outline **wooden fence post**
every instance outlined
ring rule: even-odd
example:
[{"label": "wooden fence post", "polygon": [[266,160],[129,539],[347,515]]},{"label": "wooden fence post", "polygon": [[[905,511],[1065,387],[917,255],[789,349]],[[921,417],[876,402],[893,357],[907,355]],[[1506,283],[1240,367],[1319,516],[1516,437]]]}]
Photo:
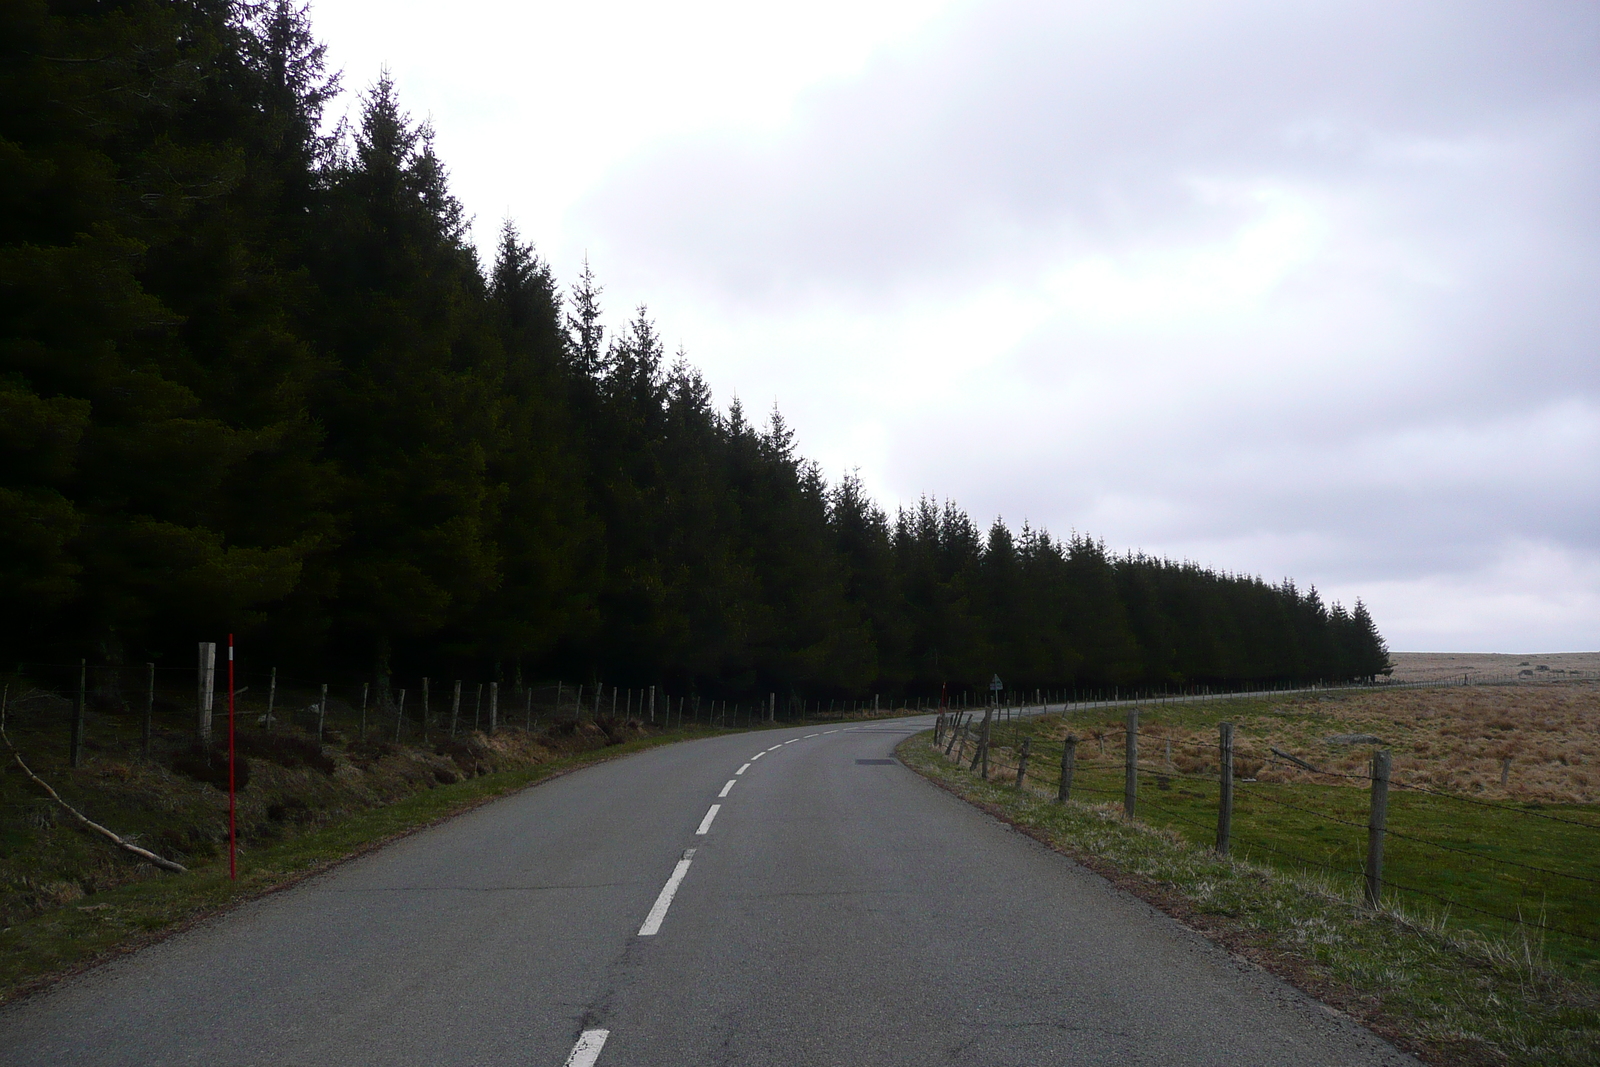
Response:
[{"label": "wooden fence post", "polygon": [[[955,743],[956,739],[965,723],[965,717],[958,712],[956,715],[950,731],[947,736],[944,748],[945,755],[948,757],[951,753]],[[960,757],[956,757],[958,762]]]},{"label": "wooden fence post", "polygon": [[1031,737],[1023,740],[1019,759],[1016,786],[1019,791],[1024,785],[1027,764],[1031,746]]},{"label": "wooden fence post", "polygon": [[320,746],[323,739],[328,699],[328,683],[321,683],[321,697],[318,707],[317,738]]},{"label": "wooden fence post", "polygon": [[395,738],[396,745],[400,742],[404,718],[404,710],[406,694],[407,690],[403,688],[399,690],[397,709],[397,716]]},{"label": "wooden fence post", "polygon": [[147,758],[151,752],[153,737],[153,711],[156,668],[155,663],[147,663],[148,673],[147,698],[144,718],[142,726],[142,745],[143,753]]},{"label": "wooden fence post", "polygon": [[1501,762],[1501,774],[1500,783],[1503,789],[1508,787],[1510,769],[1512,761],[1510,757],[1504,757]]},{"label": "wooden fence post", "polygon": [[1075,768],[1075,750],[1079,738],[1070,733],[1065,737],[1060,772],[1057,801],[1063,803],[1069,800]]},{"label": "wooden fence post", "polygon": [[532,687],[525,688],[525,733],[531,733],[532,714],[531,710],[532,702]]},{"label": "wooden fence post", "polygon": [[1365,896],[1368,904],[1377,907],[1381,901],[1383,851],[1391,757],[1387,749],[1374,752],[1371,768],[1372,785],[1368,829],[1368,848],[1365,876]]},{"label": "wooden fence post", "polygon": [[496,732],[498,724],[498,682],[490,682],[489,687],[490,692],[489,715],[489,731],[491,735]]},{"label": "wooden fence post", "polygon": [[364,681],[362,690],[359,729],[359,741],[364,743],[367,726],[367,719],[370,691],[370,683]]},{"label": "wooden fence post", "polygon": [[71,725],[70,740],[70,766],[76,768],[82,766],[84,745],[86,690],[86,659],[80,659],[80,671]]},{"label": "wooden fence post", "polygon": [[654,724],[655,718],[656,696],[657,685],[651,685],[649,688],[649,707],[648,714],[650,723]]},{"label": "wooden fence post", "polygon": [[419,718],[422,742],[426,745],[428,730],[428,722],[430,710],[430,681],[428,677],[422,677],[422,705]]},{"label": "wooden fence post", "polygon": [[1139,714],[1137,706],[1128,708],[1125,731],[1125,772],[1124,811],[1127,818],[1134,818],[1136,810],[1137,780],[1138,724]]},{"label": "wooden fence post", "polygon": [[449,736],[453,739],[457,734],[461,701],[462,687],[462,681],[458,679],[454,681],[451,709]]},{"label": "wooden fence post", "polygon": [[982,725],[980,742],[979,757],[981,757],[981,772],[983,779],[988,780],[990,771],[989,762],[990,746],[992,734],[992,720],[987,714]]},{"label": "wooden fence post", "polygon": [[198,642],[197,706],[197,734],[202,745],[209,745],[212,732],[212,714],[215,674],[215,656],[216,646],[214,642]]},{"label": "wooden fence post", "polygon": [[1220,796],[1216,842],[1216,851],[1223,856],[1229,854],[1234,791],[1233,758],[1234,726],[1229,722],[1220,722],[1219,726],[1220,778]]},{"label": "wooden fence post", "polygon": [[274,726],[276,684],[276,667],[270,669],[269,682],[268,706],[266,715],[265,726],[270,733]]}]

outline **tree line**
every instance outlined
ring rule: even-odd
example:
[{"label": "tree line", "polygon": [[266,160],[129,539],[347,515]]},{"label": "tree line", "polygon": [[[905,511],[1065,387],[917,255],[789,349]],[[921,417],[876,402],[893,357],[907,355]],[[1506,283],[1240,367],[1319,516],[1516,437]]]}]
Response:
[{"label": "tree line", "polygon": [[1143,555],[1117,555],[1090,537],[977,525],[956,505],[927,499],[889,516],[849,475],[830,485],[774,408],[759,424],[736,402],[720,411],[706,382],[681,352],[669,357],[646,307],[609,328],[598,281],[588,267],[566,288],[508,221],[489,265],[481,264],[428,125],[410,119],[386,75],[361,94],[355,120],[324,133],[324,111],[340,92],[303,8],[283,0],[12,0],[0,20],[0,493],[0,638],[14,656],[188,661],[195,639],[227,631],[281,663],[384,675],[396,664],[671,686],[676,692],[928,695],[1003,675],[1008,686],[1174,686],[1368,677],[1387,668],[1385,645],[1365,607],[1326,606],[1316,592]]}]

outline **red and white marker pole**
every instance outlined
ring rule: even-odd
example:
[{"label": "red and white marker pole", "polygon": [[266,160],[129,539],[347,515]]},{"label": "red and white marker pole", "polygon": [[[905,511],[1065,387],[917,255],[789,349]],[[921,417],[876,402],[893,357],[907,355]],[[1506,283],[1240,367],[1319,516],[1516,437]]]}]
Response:
[{"label": "red and white marker pole", "polygon": [[231,632],[228,637],[229,732],[229,834],[230,856],[230,878],[236,881],[237,875],[236,861],[235,774],[236,760],[235,751],[235,671],[234,638]]}]

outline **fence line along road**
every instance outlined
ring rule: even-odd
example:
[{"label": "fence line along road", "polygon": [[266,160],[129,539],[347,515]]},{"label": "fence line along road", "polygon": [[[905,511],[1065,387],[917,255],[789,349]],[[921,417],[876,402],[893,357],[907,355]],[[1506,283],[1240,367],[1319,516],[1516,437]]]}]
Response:
[{"label": "fence line along road", "polygon": [[[1132,820],[1141,811],[1141,781],[1153,781],[1164,788],[1172,781],[1190,781],[1218,788],[1213,848],[1225,856],[1235,847],[1237,798],[1260,801],[1365,833],[1364,862],[1360,868],[1337,866],[1257,839],[1248,843],[1303,865],[1359,878],[1367,905],[1382,905],[1385,889],[1425,897],[1448,908],[1466,911],[1515,927],[1528,928],[1585,943],[1600,944],[1600,928],[1586,928],[1480,907],[1452,894],[1393,879],[1385,874],[1385,845],[1392,838],[1427,850],[1470,858],[1474,862],[1562,880],[1579,893],[1594,894],[1581,886],[1600,886],[1600,871],[1586,873],[1523,862],[1449,844],[1389,827],[1389,794],[1392,787],[1470,803],[1514,819],[1550,820],[1600,835],[1600,824],[1470,798],[1393,780],[1388,750],[1374,749],[1366,774],[1321,771],[1294,757],[1275,761],[1296,771],[1362,782],[1368,790],[1367,818],[1362,822],[1313,805],[1314,801],[1295,802],[1271,795],[1270,789],[1291,790],[1316,787],[1289,782],[1259,783],[1249,778],[1241,786],[1234,774],[1235,725],[1219,722],[1217,744],[1208,747],[1217,757],[1217,776],[1179,773],[1171,765],[1157,766],[1140,756],[1140,709],[1151,702],[1133,700],[1124,704],[1121,790],[1087,786],[1082,781],[1076,752],[1083,739],[1071,731],[1069,713],[1108,705],[1101,703],[1062,709],[1069,733],[1055,743],[1030,734],[1018,744],[1021,721],[1054,711],[1046,708],[986,708],[976,731],[973,727],[974,714],[956,711],[940,714],[934,723],[934,748],[986,780],[1009,769],[1013,787],[1028,790],[1027,768],[1032,760],[1035,782],[1043,785],[1038,769],[1051,766],[1050,745],[1060,746],[1055,799],[1064,802],[1081,792],[1108,799],[1120,796],[1123,816]],[[1158,816],[1210,831],[1211,827],[1158,801]],[[995,728],[1014,727],[1012,745],[996,747]]]}]

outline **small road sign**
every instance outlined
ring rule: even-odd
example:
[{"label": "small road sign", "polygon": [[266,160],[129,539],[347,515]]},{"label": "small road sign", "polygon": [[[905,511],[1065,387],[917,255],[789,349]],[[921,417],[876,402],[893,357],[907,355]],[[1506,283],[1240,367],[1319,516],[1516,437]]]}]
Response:
[{"label": "small road sign", "polygon": [[997,673],[993,677],[989,687],[991,691],[998,692],[1003,688],[1003,684]]}]

